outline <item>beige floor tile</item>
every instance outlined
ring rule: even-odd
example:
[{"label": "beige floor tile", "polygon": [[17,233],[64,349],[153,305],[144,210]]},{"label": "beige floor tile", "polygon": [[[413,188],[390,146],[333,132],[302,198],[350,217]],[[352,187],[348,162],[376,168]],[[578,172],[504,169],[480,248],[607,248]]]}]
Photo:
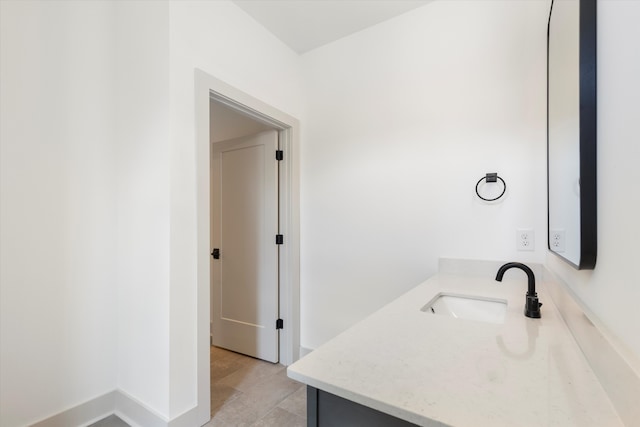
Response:
[{"label": "beige floor tile", "polygon": [[257,410],[259,417],[263,416],[280,403],[287,397],[299,389],[301,384],[286,377],[286,373],[283,370],[278,373],[268,378],[251,388],[236,400],[241,400]]},{"label": "beige floor tile", "polygon": [[230,427],[234,426],[241,427],[248,427],[258,420],[262,414],[258,412],[258,408],[254,407],[249,401],[240,397],[224,403],[212,416],[211,421],[204,426],[209,427]]},{"label": "beige floor tile", "polygon": [[246,361],[244,366],[220,380],[219,383],[227,385],[241,391],[246,392],[252,387],[268,379],[279,372],[285,370],[284,366],[279,364],[275,364],[255,359],[247,362]]},{"label": "beige floor tile", "polygon": [[230,351],[215,347],[211,347],[211,351],[210,364],[211,382],[214,383],[242,368],[247,363],[249,358],[246,356],[235,353]]},{"label": "beige floor tile", "polygon": [[220,347],[210,346],[210,353],[212,362],[214,359],[221,360],[237,360],[246,359],[248,356],[231,351]]},{"label": "beige floor tile", "polygon": [[277,406],[285,410],[303,418],[306,418],[307,414],[307,391],[305,386],[301,385],[299,389],[290,395]]},{"label": "beige floor tile", "polygon": [[226,385],[217,383],[212,383],[211,388],[211,415],[215,414],[224,404],[230,402],[240,396],[243,393],[235,389]]},{"label": "beige floor tile", "polygon": [[212,346],[211,353],[211,408],[212,420],[205,426],[212,427],[250,426],[255,424],[266,427],[270,425],[284,427],[305,425],[306,409],[306,394],[300,392],[305,386],[288,378],[284,366],[263,361]]},{"label": "beige floor tile", "polygon": [[298,416],[280,408],[276,407],[266,415],[255,423],[252,427],[306,427],[306,419]]}]

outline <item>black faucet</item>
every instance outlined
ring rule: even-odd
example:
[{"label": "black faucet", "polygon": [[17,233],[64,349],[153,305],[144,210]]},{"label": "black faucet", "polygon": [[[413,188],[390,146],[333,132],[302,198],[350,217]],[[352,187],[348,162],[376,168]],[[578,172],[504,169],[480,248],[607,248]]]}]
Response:
[{"label": "black faucet", "polygon": [[526,317],[535,318],[541,318],[540,307],[543,303],[539,303],[535,287],[535,277],[533,271],[527,266],[521,263],[515,262],[511,262],[505,264],[499,268],[495,281],[502,281],[504,273],[511,268],[517,268],[522,270],[527,274],[528,280],[528,289],[526,295],[526,299],[524,313]]}]

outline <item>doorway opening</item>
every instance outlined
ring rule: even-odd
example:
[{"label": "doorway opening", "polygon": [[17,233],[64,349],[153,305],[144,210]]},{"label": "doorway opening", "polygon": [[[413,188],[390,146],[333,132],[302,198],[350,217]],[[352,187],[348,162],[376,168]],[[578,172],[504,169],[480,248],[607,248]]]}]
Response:
[{"label": "doorway opening", "polygon": [[211,244],[211,184],[210,179],[211,157],[211,106],[222,107],[237,117],[250,120],[257,127],[275,130],[283,159],[278,162],[279,194],[277,204],[279,215],[279,232],[282,236],[282,244],[278,245],[278,261],[279,293],[278,297],[280,325],[278,346],[279,362],[286,366],[299,359],[300,339],[299,239],[299,123],[296,119],[257,99],[250,95],[236,89],[200,70],[196,70],[196,143],[198,251],[197,261],[198,303],[197,329],[198,405],[202,420],[210,415],[210,361],[211,279],[210,260],[214,248]]},{"label": "doorway opening", "polygon": [[281,160],[278,130],[239,113],[212,99],[210,103],[211,177],[211,339],[212,345],[273,363],[279,362],[279,243],[279,164]]}]

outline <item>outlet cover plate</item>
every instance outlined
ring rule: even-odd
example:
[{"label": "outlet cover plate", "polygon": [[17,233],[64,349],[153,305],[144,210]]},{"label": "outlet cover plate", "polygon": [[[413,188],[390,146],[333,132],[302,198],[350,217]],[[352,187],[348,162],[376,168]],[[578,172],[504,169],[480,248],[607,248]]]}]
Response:
[{"label": "outlet cover plate", "polygon": [[533,229],[516,229],[516,249],[519,251],[534,251],[535,245],[534,233]]},{"label": "outlet cover plate", "polygon": [[555,252],[561,253],[565,251],[565,229],[554,229],[550,231],[549,242],[550,248]]}]

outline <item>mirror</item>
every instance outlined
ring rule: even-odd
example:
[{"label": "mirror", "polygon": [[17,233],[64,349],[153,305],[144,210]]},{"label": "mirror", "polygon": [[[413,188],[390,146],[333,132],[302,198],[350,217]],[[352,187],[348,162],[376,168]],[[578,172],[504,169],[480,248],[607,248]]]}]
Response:
[{"label": "mirror", "polygon": [[596,0],[552,0],[548,25],[547,54],[547,76],[548,214],[548,248],[577,269],[594,269],[597,249],[596,198]]}]

